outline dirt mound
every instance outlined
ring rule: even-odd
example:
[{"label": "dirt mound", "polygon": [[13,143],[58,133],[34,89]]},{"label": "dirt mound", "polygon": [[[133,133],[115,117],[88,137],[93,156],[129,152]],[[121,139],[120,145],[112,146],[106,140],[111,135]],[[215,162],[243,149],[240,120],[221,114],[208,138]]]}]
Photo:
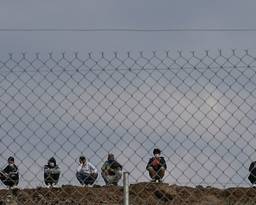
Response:
[{"label": "dirt mound", "polygon": [[[217,188],[197,186],[196,188],[156,183],[139,183],[130,185],[130,205],[183,205],[181,204],[197,205],[256,205],[256,189],[252,188],[241,188],[217,189]],[[47,188],[27,189],[15,190],[11,191],[5,190],[0,190],[0,205],[104,205],[118,205],[123,203],[123,187],[109,186],[79,187],[66,185],[59,188]]]}]

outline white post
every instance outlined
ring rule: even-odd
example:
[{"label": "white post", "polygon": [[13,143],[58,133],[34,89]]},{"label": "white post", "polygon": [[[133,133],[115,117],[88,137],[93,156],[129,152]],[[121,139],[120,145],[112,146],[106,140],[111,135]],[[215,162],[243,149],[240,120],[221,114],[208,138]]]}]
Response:
[{"label": "white post", "polygon": [[124,203],[122,204],[126,205],[129,205],[129,172],[124,172],[123,175],[123,182],[124,198]]}]

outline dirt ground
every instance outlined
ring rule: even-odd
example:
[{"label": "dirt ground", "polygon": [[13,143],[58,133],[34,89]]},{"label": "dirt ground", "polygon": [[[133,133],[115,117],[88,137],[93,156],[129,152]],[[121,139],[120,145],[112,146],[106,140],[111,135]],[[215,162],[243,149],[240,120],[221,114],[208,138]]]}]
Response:
[{"label": "dirt ground", "polygon": [[[195,188],[164,184],[148,183],[139,183],[130,185],[130,205],[183,205],[181,204],[197,205],[256,205],[256,188],[238,188],[220,189],[209,187],[198,186]],[[26,189],[15,190],[11,191],[7,190],[0,190],[0,205],[118,205],[123,203],[123,188],[119,186],[105,186],[83,187],[78,187],[65,185],[60,188],[48,188]]]}]

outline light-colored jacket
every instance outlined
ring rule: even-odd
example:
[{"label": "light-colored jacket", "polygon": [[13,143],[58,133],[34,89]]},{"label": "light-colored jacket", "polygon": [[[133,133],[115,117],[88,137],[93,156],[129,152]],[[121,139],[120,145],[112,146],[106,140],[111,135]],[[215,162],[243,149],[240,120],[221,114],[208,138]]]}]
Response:
[{"label": "light-colored jacket", "polygon": [[95,166],[89,162],[84,163],[86,164],[80,164],[78,168],[77,167],[77,172],[80,173],[84,173],[89,174],[94,173],[98,173],[98,172]]}]

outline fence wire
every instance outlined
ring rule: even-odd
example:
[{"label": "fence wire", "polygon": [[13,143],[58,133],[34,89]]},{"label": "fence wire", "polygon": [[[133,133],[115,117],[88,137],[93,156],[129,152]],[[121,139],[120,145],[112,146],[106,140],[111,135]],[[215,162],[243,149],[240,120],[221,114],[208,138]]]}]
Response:
[{"label": "fence wire", "polygon": [[[100,171],[95,184],[102,186],[105,182],[100,174],[101,168],[109,153],[113,153],[117,160],[130,175],[130,183],[133,184],[150,181],[146,166],[154,148],[160,148],[167,164],[167,168],[163,182],[180,186],[210,186],[222,188],[251,186],[248,180],[250,162],[255,161],[256,134],[256,52],[252,50],[234,50],[220,51],[176,52],[171,51],[112,53],[90,53],[84,56],[79,53],[63,54],[50,53],[46,54],[9,54],[0,58],[0,163],[3,168],[9,156],[14,156],[20,175],[19,187],[24,188],[44,187],[43,168],[49,158],[54,156],[61,170],[58,186],[69,185],[80,186],[75,174],[80,156],[84,155]],[[158,204],[164,203],[161,196]],[[138,196],[135,200],[140,200]]]}]

